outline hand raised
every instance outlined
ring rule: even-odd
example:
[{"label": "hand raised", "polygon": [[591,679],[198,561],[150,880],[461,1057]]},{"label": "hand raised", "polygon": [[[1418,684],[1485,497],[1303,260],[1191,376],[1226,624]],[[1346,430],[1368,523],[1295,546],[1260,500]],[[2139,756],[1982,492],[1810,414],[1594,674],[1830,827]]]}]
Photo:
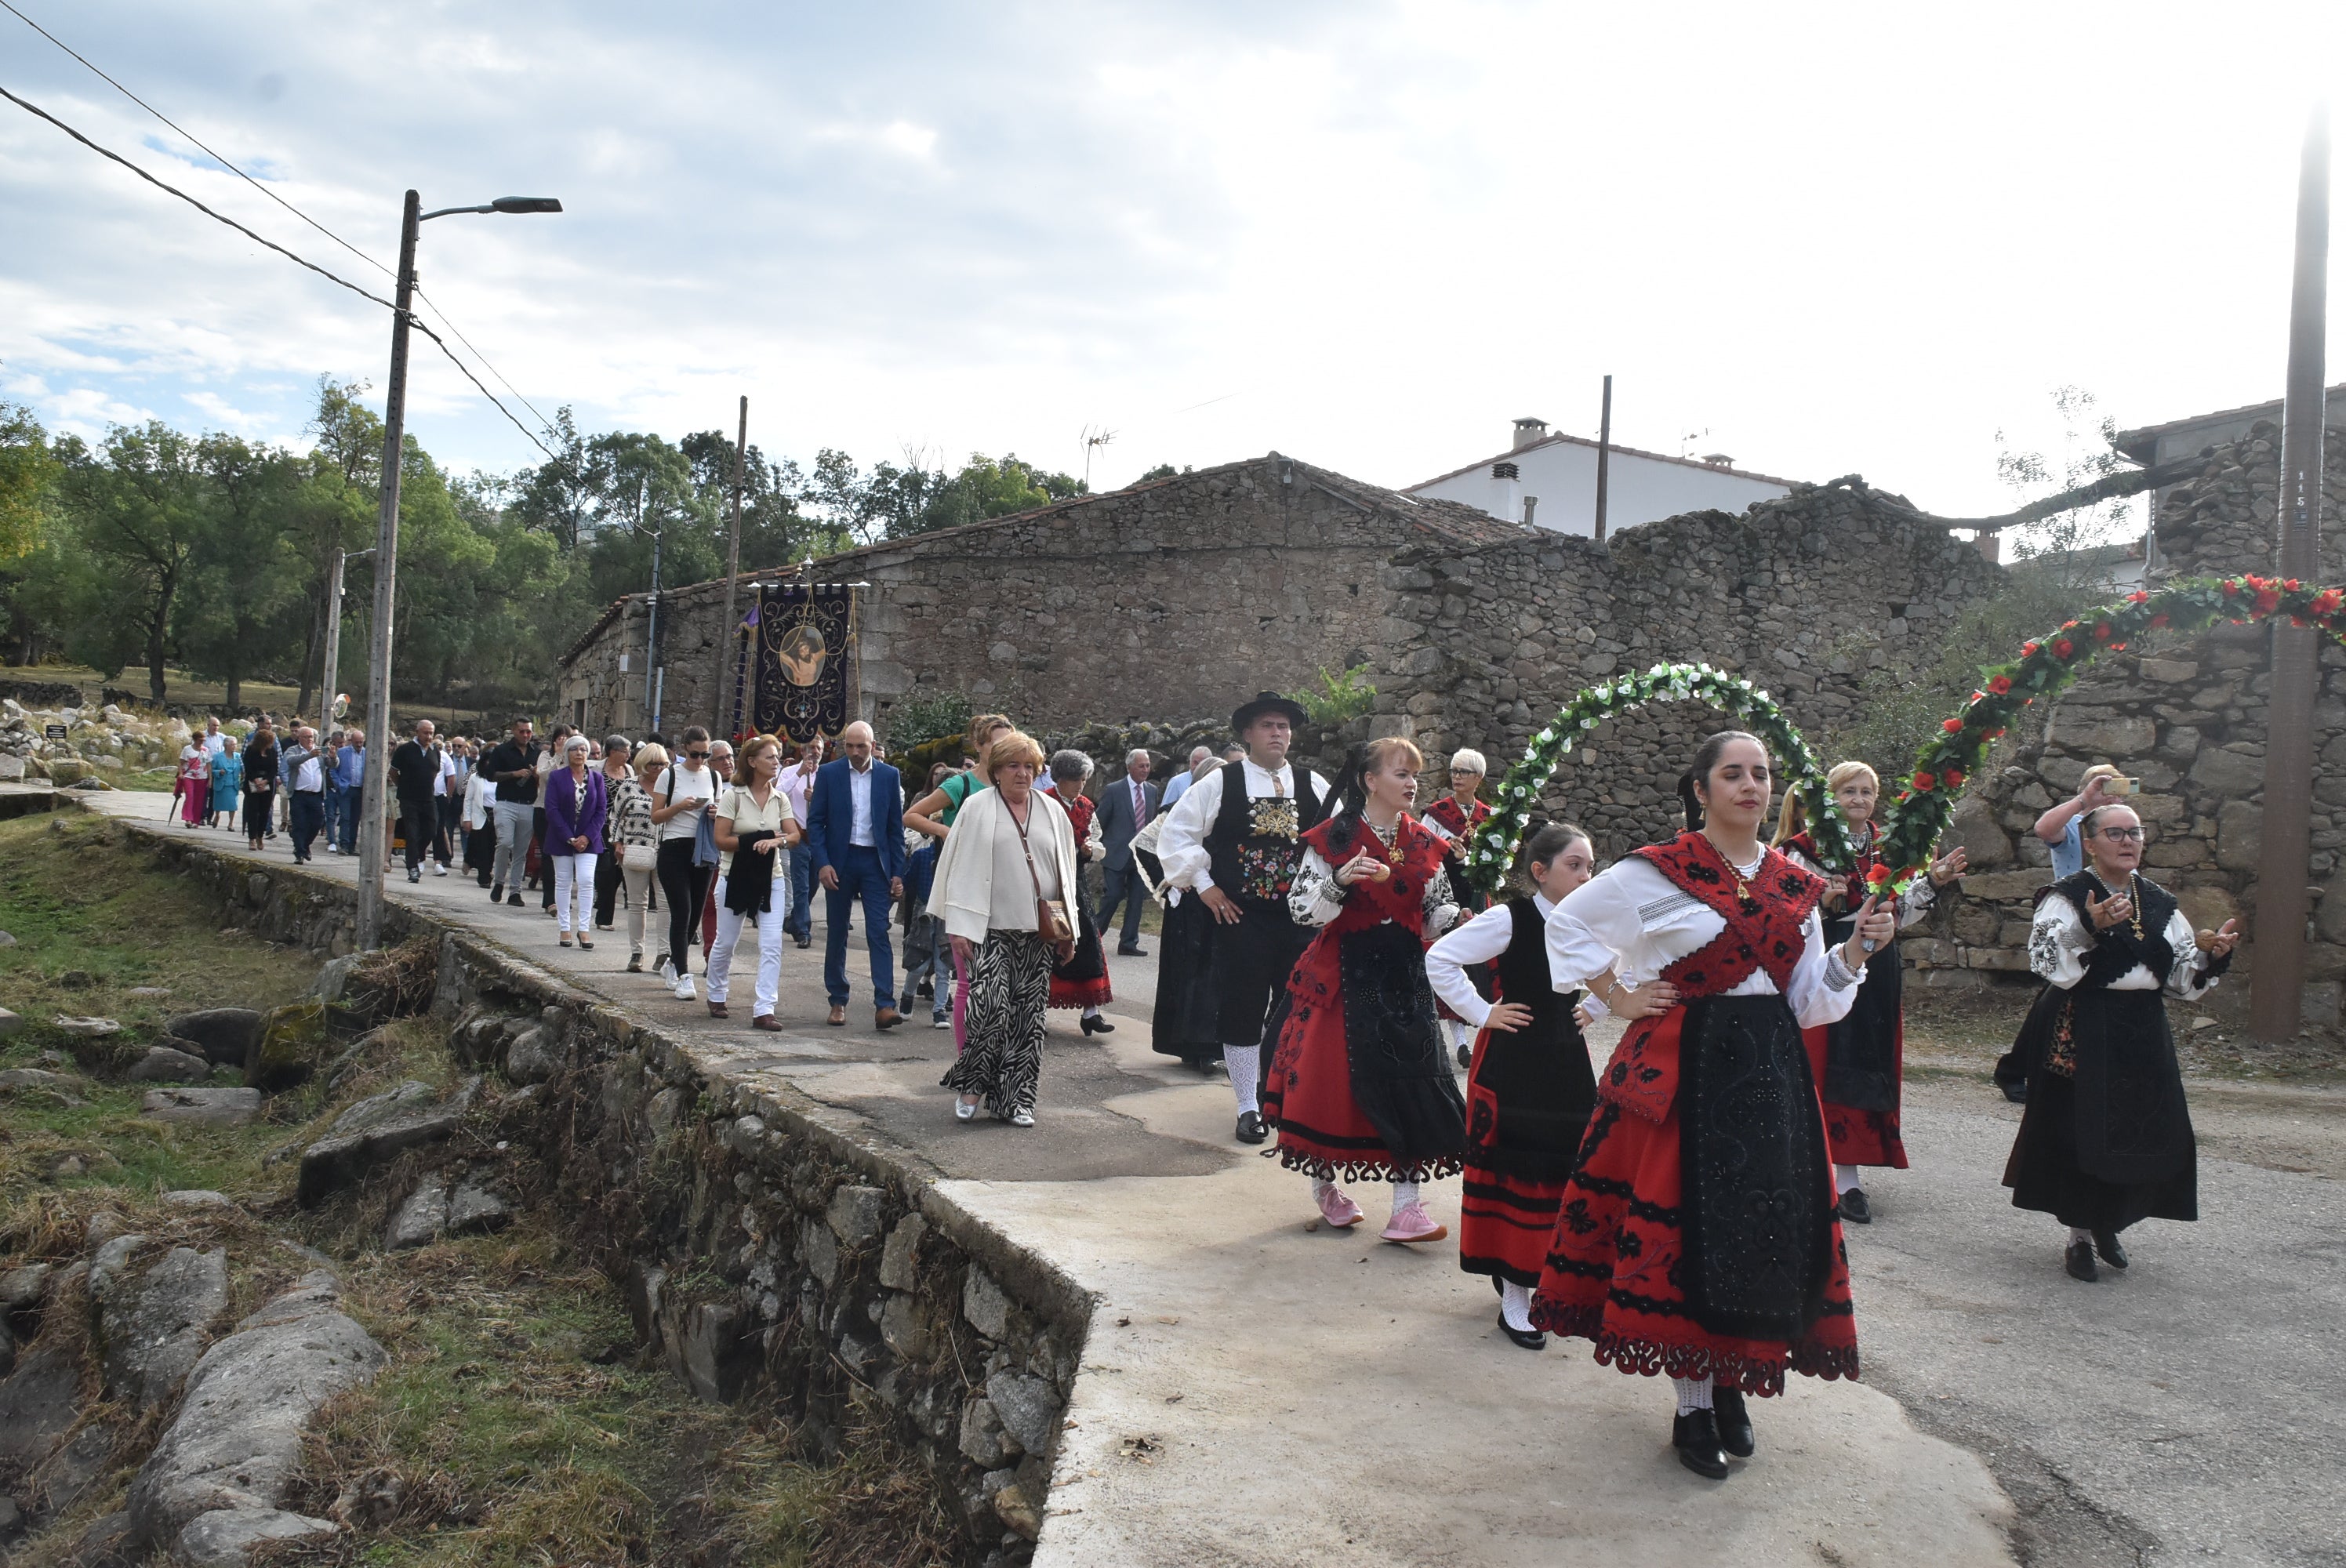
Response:
[{"label": "hand raised", "polygon": [[2114,894],[2106,899],[2098,900],[2089,892],[2086,897],[2087,914],[2096,929],[2104,931],[2113,928],[2128,918],[2132,909],[2129,898],[2124,893]]},{"label": "hand raised", "polygon": [[2238,919],[2227,920],[2220,929],[2211,933],[2203,932],[2199,933],[2198,939],[2201,948],[2214,957],[2221,958],[2230,953],[2237,944],[2239,933]]}]

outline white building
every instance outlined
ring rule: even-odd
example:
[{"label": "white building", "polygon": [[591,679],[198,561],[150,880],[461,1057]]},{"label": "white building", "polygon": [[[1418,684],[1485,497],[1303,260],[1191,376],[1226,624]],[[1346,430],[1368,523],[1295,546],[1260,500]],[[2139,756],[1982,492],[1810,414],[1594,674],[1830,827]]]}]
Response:
[{"label": "white building", "polygon": [[[1411,495],[1463,502],[1502,519],[1584,536],[1594,536],[1598,443],[1547,431],[1545,421],[1528,418],[1515,421],[1513,445],[1508,451],[1407,488]],[[1751,504],[1786,495],[1792,482],[1738,469],[1723,453],[1695,459],[1673,457],[1614,445],[1607,462],[1606,532],[1709,508],[1739,514]]]}]

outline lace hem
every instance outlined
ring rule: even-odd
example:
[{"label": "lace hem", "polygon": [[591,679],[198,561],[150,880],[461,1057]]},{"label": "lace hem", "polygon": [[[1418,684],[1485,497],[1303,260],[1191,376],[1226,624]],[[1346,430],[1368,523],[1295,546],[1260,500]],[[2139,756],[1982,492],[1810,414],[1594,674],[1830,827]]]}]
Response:
[{"label": "lace hem", "polygon": [[1281,1167],[1306,1175],[1316,1181],[1372,1181],[1423,1183],[1443,1179],[1462,1172],[1464,1164],[1462,1158],[1447,1157],[1405,1168],[1395,1164],[1389,1156],[1371,1156],[1359,1160],[1339,1160],[1319,1153],[1282,1146],[1278,1150]]},{"label": "lace hem", "polygon": [[1583,1338],[1593,1341],[1594,1359],[1627,1375],[1661,1376],[1676,1380],[1708,1379],[1760,1398],[1781,1395],[1787,1370],[1828,1380],[1861,1378],[1857,1348],[1835,1349],[1810,1342],[1791,1345],[1782,1359],[1749,1357],[1706,1344],[1668,1343],[1628,1336],[1603,1326],[1603,1305],[1579,1306],[1556,1303],[1536,1296],[1529,1312],[1533,1326],[1565,1338]]}]

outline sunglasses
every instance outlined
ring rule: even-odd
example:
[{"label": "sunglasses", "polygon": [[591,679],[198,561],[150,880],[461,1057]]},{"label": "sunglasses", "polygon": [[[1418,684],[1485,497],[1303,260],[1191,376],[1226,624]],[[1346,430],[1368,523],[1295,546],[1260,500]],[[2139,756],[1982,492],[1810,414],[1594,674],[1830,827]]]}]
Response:
[{"label": "sunglasses", "polygon": [[712,753],[708,749],[689,749],[687,754],[690,759],[704,760],[709,758]]}]

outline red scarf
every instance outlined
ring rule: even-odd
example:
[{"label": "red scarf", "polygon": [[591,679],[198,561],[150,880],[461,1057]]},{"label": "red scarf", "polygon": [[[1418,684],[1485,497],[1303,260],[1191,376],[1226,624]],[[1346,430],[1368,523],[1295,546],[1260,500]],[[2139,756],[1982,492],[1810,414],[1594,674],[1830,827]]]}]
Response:
[{"label": "red scarf", "polygon": [[1737,874],[1703,833],[1689,830],[1669,844],[1643,847],[1632,852],[1655,867],[1668,881],[1722,917],[1727,926],[1711,942],[1668,965],[1661,975],[1688,998],[1726,993],[1754,972],[1763,968],[1781,993],[1806,949],[1802,925],[1825,891],[1825,881],[1796,866],[1774,849],[1767,850],[1758,869],[1739,893]]}]

